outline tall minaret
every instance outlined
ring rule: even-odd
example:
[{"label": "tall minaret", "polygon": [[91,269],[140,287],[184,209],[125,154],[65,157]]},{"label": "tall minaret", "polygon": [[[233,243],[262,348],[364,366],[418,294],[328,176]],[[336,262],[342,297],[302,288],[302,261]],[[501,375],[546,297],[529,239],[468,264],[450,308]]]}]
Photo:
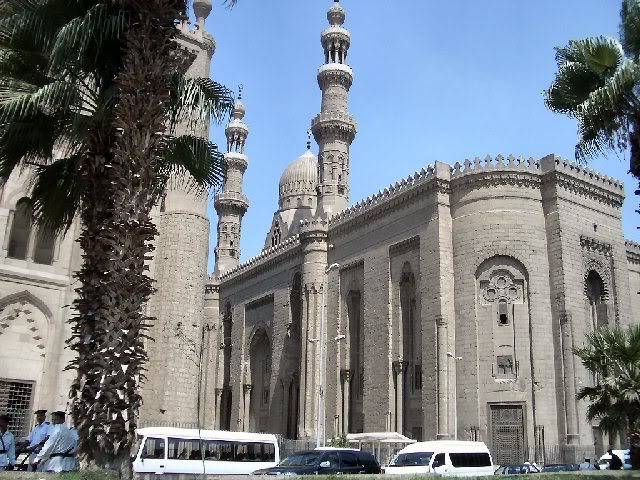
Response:
[{"label": "tall minaret", "polygon": [[241,101],[242,91],[241,86],[238,99],[235,103],[231,121],[225,131],[227,139],[227,152],[225,156],[227,167],[227,172],[222,192],[215,196],[215,206],[218,216],[217,239],[215,273],[218,276],[239,264],[240,252],[240,239],[242,219],[249,206],[247,197],[242,193],[243,177],[248,165],[247,158],[244,149],[249,130],[243,119],[246,113],[245,108]]},{"label": "tall minaret", "polygon": [[356,134],[356,122],[348,113],[348,93],[353,81],[353,71],[347,64],[347,55],[350,44],[350,32],[342,27],[346,16],[345,12],[338,0],[335,0],[327,15],[330,25],[322,34],[321,39],[325,55],[325,64],[320,67],[318,74],[318,81],[322,94],[321,112],[312,121],[312,131],[319,146],[318,207],[319,215],[329,217],[347,208],[349,204],[350,194],[349,174],[350,170],[350,146]]},{"label": "tall minaret", "polygon": [[[195,428],[198,424],[198,397],[192,393],[199,390],[200,379],[199,354],[203,330],[210,224],[207,212],[208,197],[195,189],[190,181],[180,173],[170,179],[166,193],[155,219],[159,231],[153,263],[150,267],[156,282],[156,292],[150,300],[148,308],[150,316],[155,318],[148,334],[154,340],[146,342],[149,359],[146,375],[147,379],[142,387],[143,403],[140,418],[140,426],[163,426],[176,425]],[[212,0],[193,0],[193,7],[196,20],[195,29],[185,20],[177,25],[177,42],[186,53],[195,55],[185,74],[190,78],[208,78],[215,45],[213,37],[205,28],[205,21],[212,9]],[[180,126],[176,132],[209,138],[209,121],[203,121],[193,127],[187,124]]]}]

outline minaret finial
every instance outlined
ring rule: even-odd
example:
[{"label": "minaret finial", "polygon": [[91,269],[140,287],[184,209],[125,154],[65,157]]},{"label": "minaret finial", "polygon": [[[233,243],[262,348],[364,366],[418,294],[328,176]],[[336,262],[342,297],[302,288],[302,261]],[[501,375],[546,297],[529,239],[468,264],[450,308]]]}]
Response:
[{"label": "minaret finial", "polygon": [[307,150],[311,150],[311,136],[312,134],[311,129],[308,129],[307,132]]},{"label": "minaret finial", "polygon": [[239,84],[238,90],[239,90],[238,96],[238,100],[241,100],[242,98],[243,88],[243,84]]}]

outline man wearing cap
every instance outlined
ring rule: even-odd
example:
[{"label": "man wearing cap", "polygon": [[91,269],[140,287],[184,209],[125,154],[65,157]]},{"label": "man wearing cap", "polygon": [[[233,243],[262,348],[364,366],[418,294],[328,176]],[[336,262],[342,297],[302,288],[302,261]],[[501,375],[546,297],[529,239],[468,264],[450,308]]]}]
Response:
[{"label": "man wearing cap", "polygon": [[34,464],[37,453],[40,451],[50,433],[51,425],[46,419],[46,410],[42,409],[34,412],[36,416],[36,424],[30,433],[28,438],[29,442],[28,450],[29,454],[29,470],[34,471],[35,469]]},{"label": "man wearing cap", "polygon": [[52,424],[49,437],[35,459],[38,471],[57,472],[71,471],[76,469],[76,463],[74,450],[76,444],[75,437],[68,427],[64,423],[66,414],[62,411],[55,411],[51,415]]},{"label": "man wearing cap", "polygon": [[13,470],[15,463],[15,440],[13,434],[7,430],[10,420],[9,415],[4,414],[0,416],[0,471],[9,470]]}]

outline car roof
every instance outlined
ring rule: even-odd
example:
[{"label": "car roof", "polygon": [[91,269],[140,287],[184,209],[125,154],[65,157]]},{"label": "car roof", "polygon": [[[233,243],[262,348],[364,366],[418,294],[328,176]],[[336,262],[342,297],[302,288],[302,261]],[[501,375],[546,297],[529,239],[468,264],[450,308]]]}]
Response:
[{"label": "car roof", "polygon": [[344,451],[355,452],[359,452],[360,450],[356,448],[342,447],[317,447],[313,450],[316,451]]},{"label": "car roof", "polygon": [[277,437],[272,434],[264,434],[245,432],[236,432],[212,430],[187,429],[170,427],[144,427],[136,430],[137,434],[145,436],[168,437],[190,439],[219,440],[254,442],[262,441],[264,442],[277,443]]},{"label": "car roof", "polygon": [[489,449],[483,442],[459,441],[442,440],[440,441],[436,441],[418,442],[408,445],[398,452],[401,453],[434,452],[446,451],[444,452],[467,453],[489,453]]}]

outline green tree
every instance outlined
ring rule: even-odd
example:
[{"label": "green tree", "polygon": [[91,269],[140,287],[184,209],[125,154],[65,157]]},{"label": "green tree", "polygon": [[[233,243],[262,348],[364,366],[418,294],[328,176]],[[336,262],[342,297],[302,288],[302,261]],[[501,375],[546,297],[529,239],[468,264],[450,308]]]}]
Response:
[{"label": "green tree", "polygon": [[575,354],[580,358],[583,364],[595,378],[595,385],[581,388],[578,399],[587,399],[590,403],[587,412],[589,420],[598,420],[602,429],[610,434],[626,430],[631,451],[632,468],[640,469],[640,325],[633,325],[624,329],[618,326],[614,327],[601,328],[588,335],[586,345],[575,350]]},{"label": "green tree", "polygon": [[61,233],[79,216],[81,227],[79,240],[84,259],[79,273],[70,347],[77,355],[70,367],[77,371],[71,394],[74,421],[80,436],[79,452],[84,467],[114,467],[129,476],[129,452],[134,440],[146,354],[144,347],[145,332],[152,319],[144,315],[144,306],[154,289],[145,264],[151,257],[156,229],[149,216],[171,177],[185,178],[201,194],[222,181],[224,174],[223,157],[209,140],[179,133],[208,124],[211,115],[220,118],[230,109],[233,100],[227,89],[205,78],[187,79],[184,74],[190,55],[177,47],[175,21],[186,17],[186,0],[4,0],[0,12],[0,181],[29,164],[35,169],[32,192],[35,220]]},{"label": "green tree", "polygon": [[599,37],[570,41],[566,47],[556,48],[557,74],[545,97],[546,105],[554,112],[565,114],[578,120],[579,139],[576,148],[576,159],[583,160],[611,150],[625,152],[628,148],[630,156],[630,173],[640,179],[640,0],[623,0],[621,12],[620,39]]}]

